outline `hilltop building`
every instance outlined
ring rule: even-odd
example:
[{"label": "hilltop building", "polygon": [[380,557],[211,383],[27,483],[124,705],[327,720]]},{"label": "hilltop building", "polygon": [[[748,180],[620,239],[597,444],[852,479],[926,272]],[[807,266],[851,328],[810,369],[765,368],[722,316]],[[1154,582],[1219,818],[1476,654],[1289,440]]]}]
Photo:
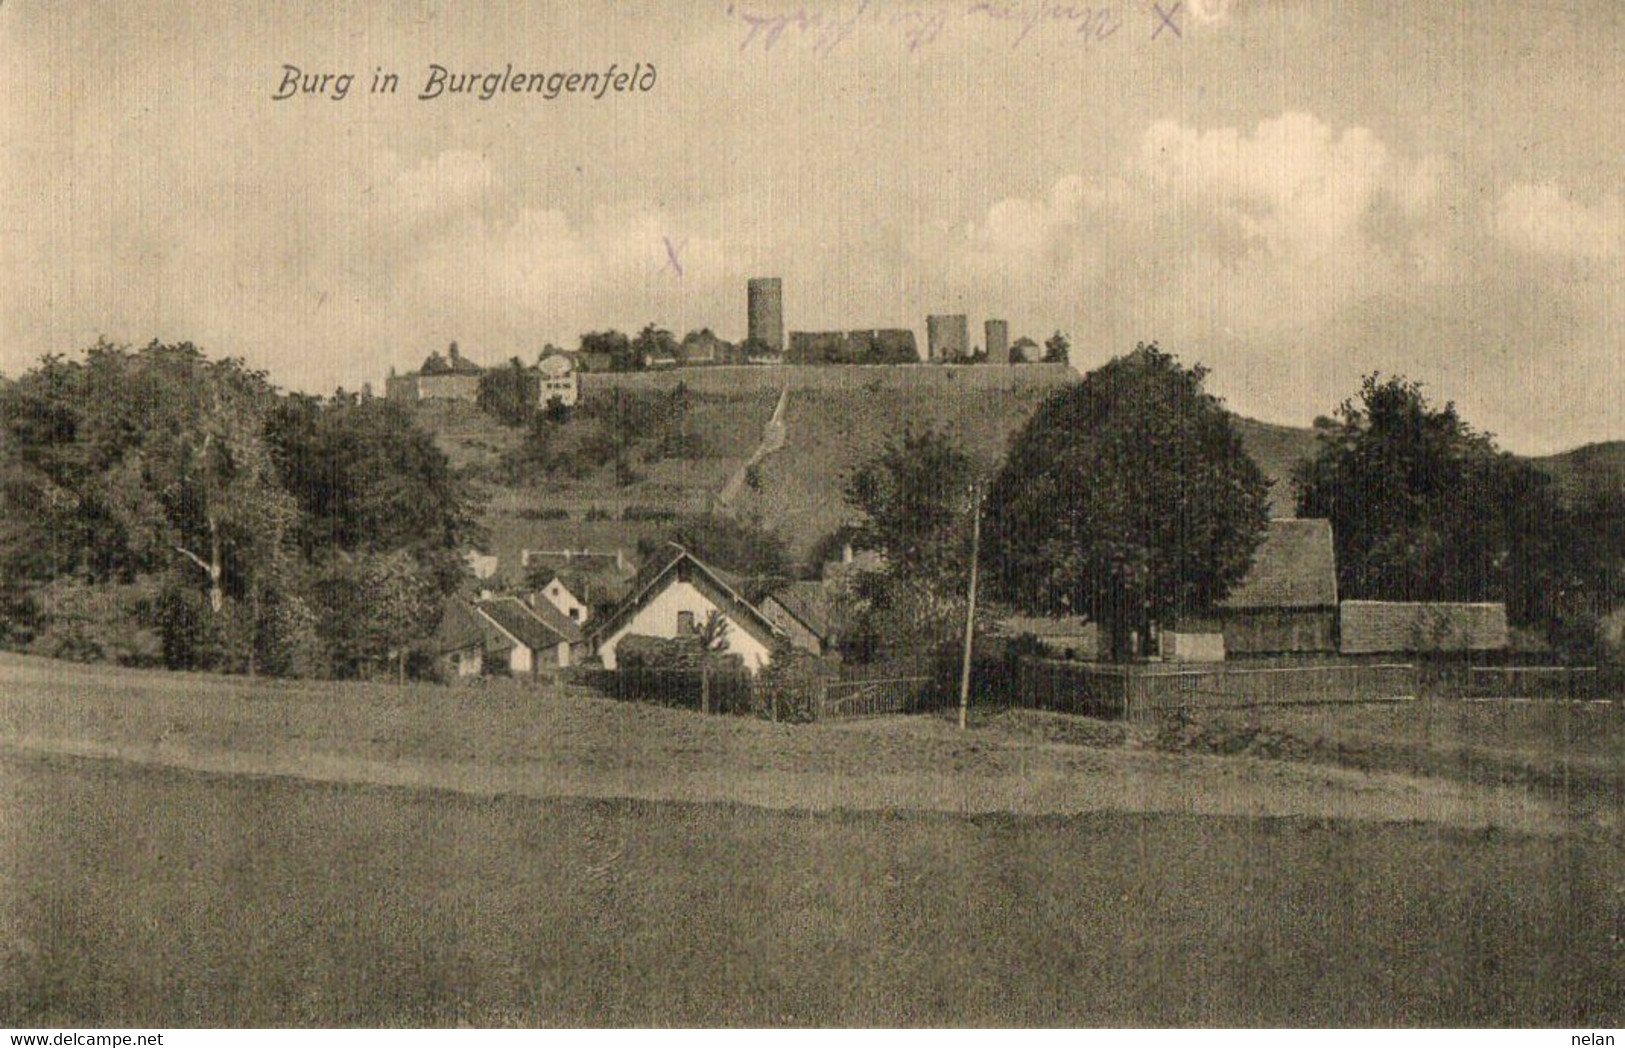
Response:
[{"label": "hilltop building", "polygon": [[932,362],[945,363],[966,361],[970,355],[967,317],[963,314],[948,315],[931,315],[927,317],[928,359]]},{"label": "hilltop building", "polygon": [[438,352],[431,353],[417,372],[390,376],[386,379],[386,397],[393,401],[412,402],[428,400],[458,400],[473,402],[477,399],[480,376],[485,372],[483,368],[461,356],[457,342],[451,342],[444,357]]},{"label": "hilltop building", "polygon": [[580,400],[580,381],[576,362],[568,355],[561,351],[554,353],[544,353],[536,366],[539,382],[539,403],[544,407],[556,399],[565,407],[573,407]]},{"label": "hilltop building", "polygon": [[777,277],[750,278],[747,285],[747,324],[749,341],[766,348],[771,355],[783,355],[785,347],[782,290],[782,279]]},{"label": "hilltop building", "polygon": [[1009,357],[1009,326],[1007,321],[1000,319],[987,319],[984,326],[984,336],[985,358],[990,363],[1004,363]]},{"label": "hilltop building", "polygon": [[[1009,363],[1033,363],[1041,360],[1043,353],[1042,347],[1034,340],[1029,337],[1021,336],[1009,347],[1008,356]],[[993,362],[994,358],[990,353],[989,360]]]},{"label": "hilltop building", "polygon": [[871,329],[861,330],[821,332],[790,332],[786,362],[793,364],[880,364],[913,363],[920,360],[914,331],[905,329]]}]

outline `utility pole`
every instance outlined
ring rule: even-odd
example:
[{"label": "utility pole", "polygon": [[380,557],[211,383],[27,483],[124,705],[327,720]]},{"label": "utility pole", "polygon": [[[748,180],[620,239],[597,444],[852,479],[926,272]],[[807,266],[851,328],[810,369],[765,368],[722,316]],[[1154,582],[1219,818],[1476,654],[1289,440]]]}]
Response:
[{"label": "utility pole", "polygon": [[963,732],[967,727],[969,694],[972,660],[972,651],[977,592],[980,531],[980,514],[981,500],[978,488],[974,483],[971,488],[973,519],[973,534],[966,620],[959,703],[959,727]]}]

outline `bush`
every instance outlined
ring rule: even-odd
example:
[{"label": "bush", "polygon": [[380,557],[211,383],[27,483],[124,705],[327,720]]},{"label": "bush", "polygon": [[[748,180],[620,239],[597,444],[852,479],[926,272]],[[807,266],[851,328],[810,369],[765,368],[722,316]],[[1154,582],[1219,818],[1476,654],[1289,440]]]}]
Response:
[{"label": "bush", "polygon": [[672,509],[664,507],[655,507],[636,504],[629,504],[623,508],[621,515],[622,521],[633,522],[655,521],[659,522],[675,520],[677,515]]},{"label": "bush", "polygon": [[758,717],[789,723],[808,723],[818,719],[826,683],[838,676],[838,672],[825,660],[785,643],[781,643],[775,647],[770,663],[757,675],[755,691],[755,712]]}]

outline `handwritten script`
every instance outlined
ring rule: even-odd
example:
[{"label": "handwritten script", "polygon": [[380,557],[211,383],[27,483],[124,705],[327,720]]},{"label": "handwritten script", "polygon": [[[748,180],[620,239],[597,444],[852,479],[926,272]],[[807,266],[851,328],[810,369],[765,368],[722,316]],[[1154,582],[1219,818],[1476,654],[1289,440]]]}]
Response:
[{"label": "handwritten script", "polygon": [[933,43],[949,30],[965,25],[974,30],[989,25],[1008,33],[1011,48],[1023,46],[1036,33],[1063,34],[1078,42],[1105,41],[1123,28],[1124,16],[1116,6],[1094,6],[1043,0],[973,0],[958,8],[909,4],[884,4],[875,0],[858,0],[849,6],[810,10],[805,6],[781,13],[758,11],[736,2],[727,8],[728,16],[741,25],[740,51],[756,48],[769,53],[787,36],[819,56],[828,56],[861,35],[893,34],[911,53]]}]

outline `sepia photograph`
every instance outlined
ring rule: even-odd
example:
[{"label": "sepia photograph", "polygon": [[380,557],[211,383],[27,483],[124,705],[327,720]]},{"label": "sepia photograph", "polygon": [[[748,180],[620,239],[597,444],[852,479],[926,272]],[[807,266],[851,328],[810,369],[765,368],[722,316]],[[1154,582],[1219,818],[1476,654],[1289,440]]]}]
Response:
[{"label": "sepia photograph", "polygon": [[185,1030],[432,1030],[461,1042],[500,1029],[1543,1030],[1550,1045],[1611,1045],[1625,1023],[1625,4],[1603,0],[0,0],[0,1021],[13,1045],[186,1046]]}]

